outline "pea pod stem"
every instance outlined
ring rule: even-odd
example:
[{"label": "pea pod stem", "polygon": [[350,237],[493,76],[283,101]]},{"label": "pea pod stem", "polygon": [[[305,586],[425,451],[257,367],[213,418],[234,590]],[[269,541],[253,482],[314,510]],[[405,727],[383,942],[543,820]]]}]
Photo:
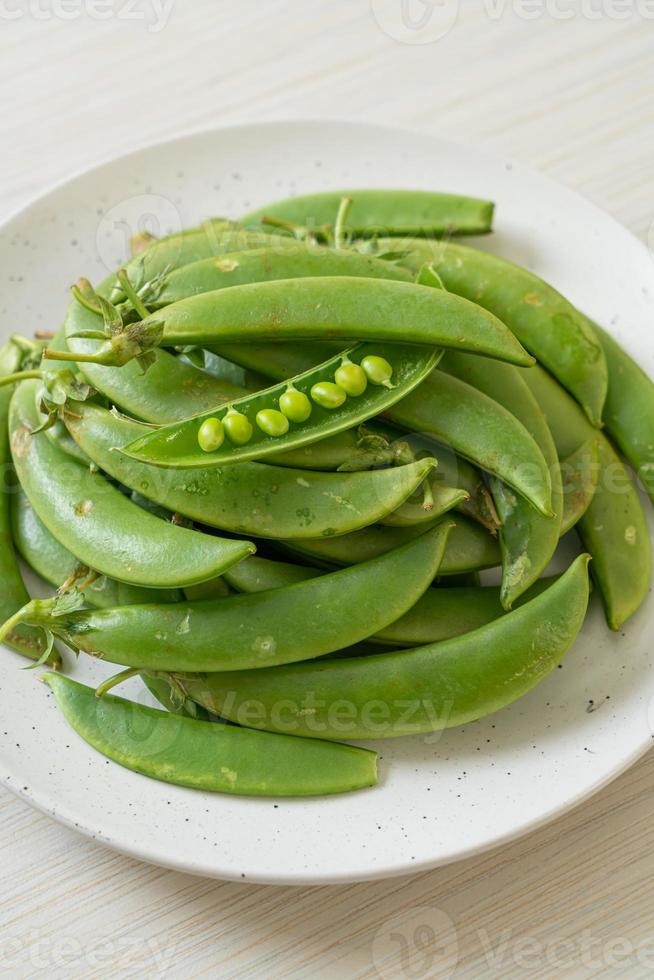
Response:
[{"label": "pea pod stem", "polygon": [[101,699],[111,690],[130,679],[139,674],[138,668],[127,668],[101,683],[95,690],[95,697]]}]

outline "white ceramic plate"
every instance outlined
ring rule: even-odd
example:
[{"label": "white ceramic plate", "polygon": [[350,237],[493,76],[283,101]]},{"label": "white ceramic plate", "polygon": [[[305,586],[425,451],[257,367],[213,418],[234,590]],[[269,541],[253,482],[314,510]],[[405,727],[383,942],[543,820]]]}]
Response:
[{"label": "white ceramic plate", "polygon": [[[525,833],[588,797],[638,758],[650,746],[654,681],[650,638],[654,607],[652,598],[619,636],[607,632],[596,600],[580,639],[562,667],[519,703],[477,723],[431,738],[408,738],[380,743],[380,786],[369,791],[312,801],[261,800],[209,795],[161,784],[106,762],[68,728],[47,691],[11,652],[5,652],[0,667],[3,722],[0,728],[0,776],[7,787],[54,818],[122,852],[162,865],[209,876],[275,883],[326,883],[396,875],[454,861]],[[69,284],[82,273],[97,280],[124,258],[127,238],[145,218],[162,233],[198,223],[209,215],[234,215],[287,194],[350,186],[388,186],[450,190],[495,199],[497,234],[482,244],[537,271],[605,325],[654,376],[654,268],[647,250],[611,218],[575,194],[524,168],[422,134],[342,123],[311,122],[253,125],[194,135],[134,153],[67,182],[11,218],[0,235],[2,333],[57,327],[63,316]],[[108,670],[82,658],[73,676],[93,683]]]}]

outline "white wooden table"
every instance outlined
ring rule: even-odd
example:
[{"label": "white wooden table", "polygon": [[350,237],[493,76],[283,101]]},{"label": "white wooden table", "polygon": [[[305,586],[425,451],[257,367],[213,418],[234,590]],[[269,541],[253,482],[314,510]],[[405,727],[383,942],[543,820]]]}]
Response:
[{"label": "white wooden table", "polygon": [[[594,199],[647,241],[654,213],[654,19],[654,4],[641,0],[559,0],[558,4],[462,0],[455,23],[446,31],[457,2],[445,0],[424,27],[401,31],[400,0],[249,0],[114,0],[113,5],[89,0],[6,0],[0,3],[0,213],[4,215],[68,175],[136,146],[198,128],[273,118],[339,117],[410,125],[526,160]],[[224,977],[588,977],[622,972],[631,978],[654,973],[654,822],[651,818],[654,758],[650,755],[587,804],[531,836],[471,860],[415,877],[341,887],[294,889],[218,883],[157,869],[123,858],[51,822],[3,791],[0,796],[2,907],[0,914],[0,974],[15,977],[217,976]],[[432,951],[429,928],[444,924],[442,948]],[[415,0],[414,25],[427,10]]]}]

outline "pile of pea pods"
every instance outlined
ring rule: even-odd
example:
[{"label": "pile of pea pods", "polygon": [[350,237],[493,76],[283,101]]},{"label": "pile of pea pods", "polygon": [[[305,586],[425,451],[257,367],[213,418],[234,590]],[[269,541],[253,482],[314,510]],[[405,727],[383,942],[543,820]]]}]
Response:
[{"label": "pile of pea pods", "polygon": [[[135,236],[132,257],[101,283],[78,280],[61,330],[46,342],[15,336],[0,352],[1,453],[16,478],[0,512],[3,640],[39,666],[69,724],[105,757],[154,778],[204,790],[268,796],[322,795],[367,787],[376,783],[376,753],[353,742],[430,732],[472,722],[520,698],[559,664],[582,628],[589,599],[589,566],[611,630],[619,630],[641,605],[651,584],[650,542],[639,489],[654,497],[654,386],[636,363],[602,330],[549,285],[518,265],[460,243],[461,236],[491,232],[492,202],[435,192],[362,190],[294,197],[232,221],[216,219],[168,237]],[[94,690],[68,677],[58,644],[123,668]],[[573,532],[579,554],[564,572],[546,575],[563,535]],[[49,599],[29,599],[17,558],[57,589]],[[137,676],[162,707],[109,694],[118,683]]]}]

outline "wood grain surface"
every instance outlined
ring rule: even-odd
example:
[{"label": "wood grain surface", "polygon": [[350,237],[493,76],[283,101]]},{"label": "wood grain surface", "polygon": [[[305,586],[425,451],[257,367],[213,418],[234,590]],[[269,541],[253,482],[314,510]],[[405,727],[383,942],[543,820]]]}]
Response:
[{"label": "wood grain surface", "polygon": [[[171,0],[3,0],[0,4],[0,213],[3,217],[55,182],[137,146],[196,129],[257,120],[334,117],[407,125],[524,160],[587,195],[648,242],[654,213],[654,5],[646,0],[485,0],[408,5],[413,28],[398,31],[400,0]],[[654,761],[651,754],[590,801],[542,830],[480,857],[411,878],[347,886],[294,889],[220,883],[153,868],[112,853],[36,813],[5,791],[0,792],[1,877],[0,976],[27,977],[413,978],[648,976],[654,970],[654,823],[651,819]],[[435,24],[444,36],[430,39]]]}]

